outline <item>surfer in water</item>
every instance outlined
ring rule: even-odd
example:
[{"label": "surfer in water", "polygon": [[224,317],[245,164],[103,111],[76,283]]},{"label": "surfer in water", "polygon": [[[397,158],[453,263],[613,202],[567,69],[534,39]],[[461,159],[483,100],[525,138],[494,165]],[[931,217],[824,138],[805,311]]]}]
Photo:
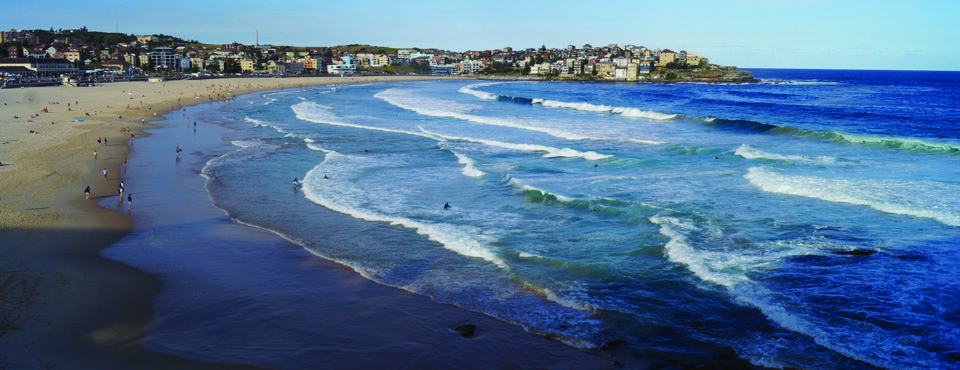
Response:
[{"label": "surfer in water", "polygon": [[293,185],[295,188],[299,186],[300,184],[299,180],[295,176],[295,179],[293,181]]},{"label": "surfer in water", "polygon": [[443,209],[447,210],[452,208],[449,204],[449,202],[447,202],[443,207]]}]

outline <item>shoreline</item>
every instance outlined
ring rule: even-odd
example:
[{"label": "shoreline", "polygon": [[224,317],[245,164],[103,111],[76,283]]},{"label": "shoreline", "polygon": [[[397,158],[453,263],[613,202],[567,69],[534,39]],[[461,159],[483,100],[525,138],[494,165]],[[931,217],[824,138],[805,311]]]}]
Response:
[{"label": "shoreline", "polygon": [[[207,369],[210,365],[152,352],[139,346],[144,327],[151,319],[153,297],[160,291],[161,283],[155,276],[100,256],[100,252],[128,234],[132,223],[123,214],[98,206],[95,200],[115,194],[123,161],[130,152],[128,133],[118,134],[120,127],[128,127],[137,138],[149,137],[145,130],[157,126],[136,121],[160,119],[159,107],[171,106],[180,95],[165,95],[156,91],[168,90],[219,91],[233,95],[287,87],[286,81],[271,79],[271,85],[254,85],[249,78],[205,81],[173,81],[169,83],[121,82],[91,88],[45,87],[0,90],[0,165],[0,276],[0,290],[5,295],[0,310],[0,345],[6,349],[0,356],[0,366],[28,368],[63,365],[86,360],[104,368],[124,368],[123,359],[140,361],[137,367],[149,365],[164,369],[174,365]],[[350,83],[375,82],[373,78],[317,78],[297,81],[302,86]],[[126,110],[127,101],[141,101],[147,109]],[[207,99],[189,99],[183,106],[211,102]],[[92,188],[90,200],[84,200],[82,191],[88,184]],[[98,145],[95,140],[100,137],[113,138],[107,145]],[[100,168],[108,168],[108,180],[102,178]],[[99,343],[94,343],[93,332],[99,333]],[[92,150],[98,150],[98,158],[93,159]],[[75,119],[83,119],[84,123],[70,123]],[[156,119],[152,106],[158,107]]]},{"label": "shoreline", "polygon": [[[174,81],[158,84],[123,82],[93,88],[45,87],[0,91],[2,101],[10,103],[0,109],[0,141],[3,148],[0,171],[0,240],[0,279],[5,297],[0,314],[0,345],[7,349],[0,357],[0,365],[7,367],[36,368],[46,367],[139,368],[243,368],[247,366],[191,360],[153,351],[143,346],[145,328],[153,322],[153,302],[164,289],[159,276],[102,257],[101,252],[129,234],[132,227],[131,218],[97,205],[97,200],[115,194],[124,159],[129,155],[132,144],[125,133],[113,137],[113,144],[98,146],[93,137],[111,138],[122,127],[128,127],[138,139],[150,136],[145,130],[162,127],[151,123],[137,123],[137,119],[154,121],[180,107],[212,102],[214,94],[221,94],[220,99],[260,91],[332,84],[426,80],[450,78],[390,78],[378,76],[367,78],[317,78],[287,86],[282,79],[275,85],[252,85],[250,79],[228,80]],[[210,99],[190,99],[182,105],[175,105],[171,92],[181,100],[185,90],[203,88],[209,92]],[[149,109],[137,111],[121,108],[126,100],[141,102]],[[24,122],[24,116],[48,108],[33,122]],[[82,188],[92,185],[91,200],[82,199]],[[81,125],[66,125],[70,119],[85,119]],[[37,100],[60,102],[53,109]],[[80,102],[63,111],[64,101]],[[102,179],[100,167],[108,168],[108,179]],[[98,158],[92,158],[91,148],[98,151]],[[10,113],[20,116],[19,120],[11,119]],[[55,123],[50,126],[42,125],[48,120]],[[523,332],[531,338],[546,339]]]}]

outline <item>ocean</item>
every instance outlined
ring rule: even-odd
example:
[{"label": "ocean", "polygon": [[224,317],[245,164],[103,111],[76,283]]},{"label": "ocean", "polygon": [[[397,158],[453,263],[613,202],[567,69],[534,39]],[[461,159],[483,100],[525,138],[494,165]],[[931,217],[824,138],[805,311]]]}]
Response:
[{"label": "ocean", "polygon": [[[499,81],[440,81],[327,86],[256,93],[190,111],[190,119],[227,127],[221,137],[231,148],[203,159],[201,174],[211,201],[235,222],[273,232],[318,257],[346,265],[364,278],[501,320],[577,348],[606,355],[627,368],[643,368],[667,358],[705,365],[733,355],[760,367],[812,369],[960,369],[960,72],[790,70],[754,69],[759,84],[659,84]],[[152,272],[152,261],[116,248],[104,253]],[[181,126],[180,112],[167,125]],[[312,294],[294,287],[288,294]]]}]

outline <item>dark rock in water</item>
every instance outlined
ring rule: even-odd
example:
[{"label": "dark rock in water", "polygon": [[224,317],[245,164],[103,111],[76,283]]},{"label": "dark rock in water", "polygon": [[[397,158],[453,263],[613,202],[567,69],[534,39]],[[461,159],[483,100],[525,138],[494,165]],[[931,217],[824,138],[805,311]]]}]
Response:
[{"label": "dark rock in water", "polygon": [[944,356],[952,359],[958,361],[960,361],[960,351],[950,351],[943,354]]},{"label": "dark rock in water", "polygon": [[841,251],[835,252],[835,254],[844,255],[866,256],[871,255],[877,252],[876,250],[862,249],[854,249],[856,250],[846,251]]},{"label": "dark rock in water", "polygon": [[625,343],[625,340],[621,339],[614,339],[616,340],[612,340],[605,343],[601,346],[601,349],[606,350],[612,349]]},{"label": "dark rock in water", "polygon": [[472,324],[464,324],[466,325],[462,325],[455,328],[455,331],[465,338],[470,338],[474,335],[476,328],[476,326]]},{"label": "dark rock in water", "polygon": [[731,348],[726,348],[725,350],[717,354],[717,357],[722,358],[720,359],[728,360],[736,358],[736,352]]}]

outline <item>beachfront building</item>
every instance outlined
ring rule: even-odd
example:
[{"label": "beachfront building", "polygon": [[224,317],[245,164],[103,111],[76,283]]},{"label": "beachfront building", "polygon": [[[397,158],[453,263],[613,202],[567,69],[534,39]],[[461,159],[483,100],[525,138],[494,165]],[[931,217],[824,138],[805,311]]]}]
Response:
[{"label": "beachfront building", "polygon": [[474,74],[482,70],[484,66],[482,62],[478,60],[466,60],[461,62],[461,72],[465,74]]},{"label": "beachfront building", "polygon": [[255,71],[254,60],[246,58],[239,60],[241,71],[245,73],[253,72]]},{"label": "beachfront building", "polygon": [[431,74],[438,76],[451,76],[456,73],[457,70],[456,65],[435,65],[431,67]]},{"label": "beachfront building", "polygon": [[286,64],[284,63],[279,63],[275,61],[272,60],[267,63],[266,70],[269,72],[278,74],[282,74],[286,73]]},{"label": "beachfront building", "polygon": [[166,47],[156,47],[153,52],[149,53],[149,62],[153,65],[155,69],[162,70],[171,70],[177,68],[177,57],[172,48]]},{"label": "beachfront building", "polygon": [[616,80],[620,81],[627,80],[627,69],[623,68],[615,68],[614,76],[614,80]]},{"label": "beachfront building", "polygon": [[335,64],[327,66],[327,73],[329,74],[350,75],[355,73],[356,69],[356,65],[352,64]]},{"label": "beachfront building", "polygon": [[597,74],[601,77],[605,79],[611,79],[615,78],[616,71],[616,67],[613,63],[608,61],[603,61],[605,62],[600,62],[596,64],[596,68]]},{"label": "beachfront building", "polygon": [[297,74],[301,73],[304,69],[303,63],[297,62],[291,62],[289,63],[285,63],[285,71],[290,74]]},{"label": "beachfront building", "polygon": [[305,58],[301,60],[297,60],[298,63],[302,63],[303,67],[303,69],[312,70],[317,70],[318,68],[319,61],[317,59],[313,59],[308,56],[305,57]]},{"label": "beachfront building", "polygon": [[638,63],[630,63],[627,65],[626,72],[626,80],[629,81],[637,81],[638,79],[639,65]]},{"label": "beachfront building", "polygon": [[377,54],[376,56],[377,60],[377,64],[381,66],[390,66],[391,62],[389,56],[385,54]]},{"label": "beachfront building", "polygon": [[32,71],[34,75],[41,76],[57,76],[63,74],[74,74],[78,73],[78,68],[68,60],[60,58],[35,58],[30,57],[26,58],[16,58],[0,59],[0,67],[12,67],[7,69],[13,71],[24,71],[24,69]]},{"label": "beachfront building", "polygon": [[677,53],[674,52],[668,49],[666,49],[659,52],[659,56],[656,66],[665,66],[670,63],[675,62],[677,58]]}]

